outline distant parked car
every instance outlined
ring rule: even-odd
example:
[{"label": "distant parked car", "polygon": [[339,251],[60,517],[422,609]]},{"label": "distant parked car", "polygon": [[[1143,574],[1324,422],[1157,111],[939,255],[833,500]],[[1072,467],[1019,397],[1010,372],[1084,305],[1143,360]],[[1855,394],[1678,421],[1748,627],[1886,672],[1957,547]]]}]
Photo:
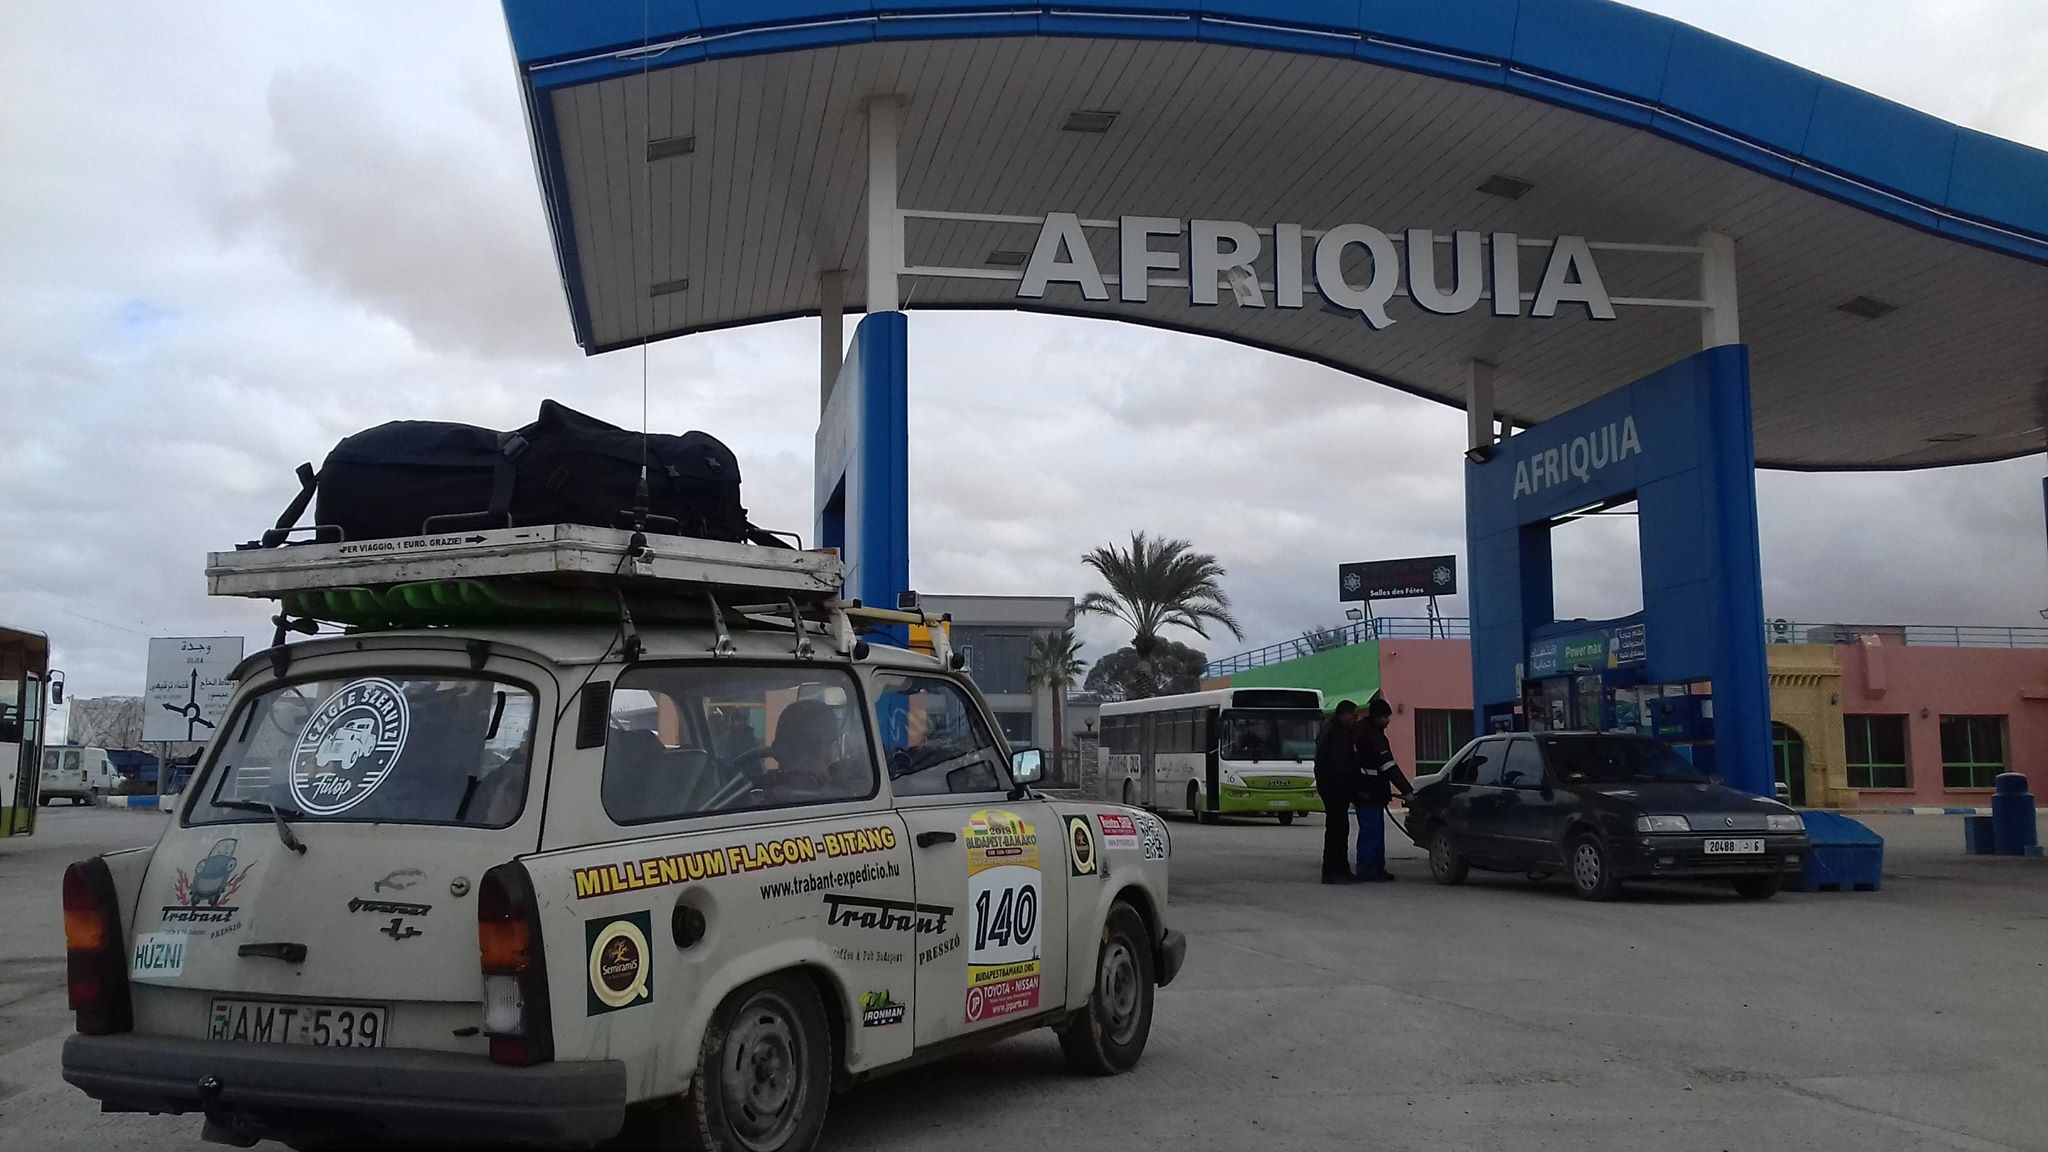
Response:
[{"label": "distant parked car", "polygon": [[1800,816],[1782,802],[1729,788],[1661,743],[1634,734],[1552,733],[1485,737],[1468,745],[1440,772],[1419,781],[1404,827],[1415,844],[1428,850],[1432,875],[1440,884],[1461,884],[1471,868],[1544,875],[1565,873],[1580,896],[1593,900],[1612,899],[1631,878],[1729,882],[1744,899],[1770,899],[1802,867],[1810,845]]}]

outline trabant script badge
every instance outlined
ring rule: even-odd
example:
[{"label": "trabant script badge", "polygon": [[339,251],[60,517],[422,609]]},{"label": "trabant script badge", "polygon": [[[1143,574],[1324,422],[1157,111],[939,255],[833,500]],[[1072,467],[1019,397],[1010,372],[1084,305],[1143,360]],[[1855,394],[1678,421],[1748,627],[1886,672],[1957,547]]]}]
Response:
[{"label": "trabant script badge", "polygon": [[451,882],[449,890],[451,895],[459,898],[467,895],[470,888],[470,881],[465,877],[459,877]]}]

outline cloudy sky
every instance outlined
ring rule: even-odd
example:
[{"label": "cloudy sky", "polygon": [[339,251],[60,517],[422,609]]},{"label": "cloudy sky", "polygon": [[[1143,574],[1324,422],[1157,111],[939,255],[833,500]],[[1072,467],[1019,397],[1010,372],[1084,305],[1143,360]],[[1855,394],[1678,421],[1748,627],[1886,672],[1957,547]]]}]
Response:
[{"label": "cloudy sky", "polygon": [[[638,421],[640,355],[582,356],[573,343],[541,212],[496,3],[162,4],[8,0],[0,25],[0,620],[49,632],[77,696],[139,692],[147,635],[243,633],[267,643],[263,606],[203,596],[204,554],[256,534],[292,495],[291,469],[353,430],[389,418],[432,418],[516,427],[548,396],[627,425]],[[1461,414],[1345,375],[1218,342],[1099,322],[996,314],[912,316],[913,579],[925,591],[1077,594],[1088,588],[1080,551],[1139,529],[1188,537],[1226,564],[1247,638],[1207,644],[1216,656],[1340,618],[1330,590],[1339,560],[1462,550]],[[1797,619],[2035,624],[2048,596],[2038,457],[2008,464],[1903,475],[1763,475],[1761,482],[1767,610]],[[1966,125],[2048,148],[2048,5],[2024,0],[1643,0],[1648,7]],[[713,430],[739,452],[756,521],[808,530],[816,324],[794,322],[664,342],[651,350],[653,426]],[[1632,521],[1580,524],[1560,539],[1561,612],[1600,616],[1634,609]],[[1090,624],[1091,656],[1124,639]]]}]

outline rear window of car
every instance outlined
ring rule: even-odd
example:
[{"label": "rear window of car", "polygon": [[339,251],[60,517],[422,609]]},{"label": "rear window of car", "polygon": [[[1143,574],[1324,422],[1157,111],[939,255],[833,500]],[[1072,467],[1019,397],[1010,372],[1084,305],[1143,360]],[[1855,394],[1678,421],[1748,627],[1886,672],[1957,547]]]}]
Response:
[{"label": "rear window of car", "polygon": [[244,701],[222,730],[218,750],[188,824],[243,823],[270,817],[231,806],[235,801],[269,804],[305,820],[505,827],[517,819],[524,806],[536,719],[534,694],[519,685],[466,675],[380,673],[302,681],[272,688]]}]

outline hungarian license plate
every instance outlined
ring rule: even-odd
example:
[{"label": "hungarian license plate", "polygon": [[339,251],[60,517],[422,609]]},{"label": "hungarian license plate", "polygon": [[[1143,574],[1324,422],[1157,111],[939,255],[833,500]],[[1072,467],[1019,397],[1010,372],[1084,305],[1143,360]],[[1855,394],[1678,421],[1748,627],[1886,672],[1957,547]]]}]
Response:
[{"label": "hungarian license plate", "polygon": [[380,1006],[314,1004],[236,999],[214,999],[211,1008],[208,1035],[209,1039],[333,1047],[376,1048],[386,1046],[388,1010]]},{"label": "hungarian license plate", "polygon": [[1757,838],[1746,838],[1738,839],[1723,838],[1719,839],[1708,839],[1705,843],[1705,853],[1711,855],[1730,855],[1763,854],[1765,846],[1764,840]]}]

